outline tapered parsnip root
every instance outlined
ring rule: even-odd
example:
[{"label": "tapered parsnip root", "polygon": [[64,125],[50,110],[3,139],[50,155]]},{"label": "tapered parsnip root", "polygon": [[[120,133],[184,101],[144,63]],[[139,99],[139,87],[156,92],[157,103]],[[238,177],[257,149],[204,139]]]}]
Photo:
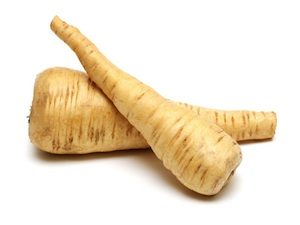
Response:
[{"label": "tapered parsnip root", "polygon": [[89,76],[103,91],[112,101],[118,110],[143,136],[159,159],[161,159],[166,168],[170,169],[175,176],[187,187],[199,193],[207,195],[213,195],[219,192],[226,183],[227,180],[241,162],[241,152],[237,142],[233,139],[219,127],[213,123],[208,122],[198,117],[196,113],[177,105],[165,99],[151,88],[121,70],[115,66],[84,36],[75,28],[55,17],[51,24],[52,30],[74,50]]},{"label": "tapered parsnip root", "polygon": [[[35,84],[34,95],[30,117],[29,135],[32,143],[42,150],[53,153],[60,154],[80,154],[94,152],[102,152],[126,149],[133,149],[148,148],[149,146],[142,136],[117,110],[111,102],[94,83],[90,81],[85,73],[65,68],[50,68],[39,74]],[[216,123],[238,141],[242,140],[271,138],[274,134],[276,123],[276,117],[274,113],[270,112],[228,111],[214,110],[178,103],[178,105],[195,111],[199,117]]]}]

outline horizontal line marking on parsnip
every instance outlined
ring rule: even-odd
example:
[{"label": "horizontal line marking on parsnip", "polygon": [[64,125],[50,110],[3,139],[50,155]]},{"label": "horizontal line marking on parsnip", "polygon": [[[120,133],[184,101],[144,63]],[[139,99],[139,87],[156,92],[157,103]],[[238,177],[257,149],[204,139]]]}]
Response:
[{"label": "horizontal line marking on parsnip", "polygon": [[[89,76],[114,104],[118,110],[143,136],[159,159],[161,159],[165,167],[169,169],[178,179],[181,183],[192,190],[205,195],[213,195],[219,192],[241,162],[241,151],[235,140],[233,139],[219,127],[215,124],[199,118],[196,113],[182,107],[164,98],[151,88],[121,70],[114,65],[76,28],[62,21],[56,16],[51,23],[51,27],[55,34],[70,46],[77,55],[81,63]],[[175,142],[171,145],[168,145],[179,129],[183,129]],[[146,93],[137,105],[136,103],[137,97],[144,92]],[[220,136],[225,136],[220,143],[216,143]],[[155,127],[157,133],[155,138],[152,136]],[[172,126],[178,118],[182,118],[179,122]],[[202,169],[198,170],[199,165]]]}]

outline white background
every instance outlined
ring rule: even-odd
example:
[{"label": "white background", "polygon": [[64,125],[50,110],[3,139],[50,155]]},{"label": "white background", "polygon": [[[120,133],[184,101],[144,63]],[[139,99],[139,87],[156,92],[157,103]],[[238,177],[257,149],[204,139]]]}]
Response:
[{"label": "white background", "polygon": [[[0,134],[1,140],[0,163],[0,224],[212,224],[255,224],[262,223],[299,224],[300,178],[299,116],[300,37],[300,2],[287,0],[217,1],[81,1],[0,1],[0,63],[1,67],[0,98]],[[35,75],[50,66],[64,66],[83,70],[72,51],[50,31],[49,24],[55,14],[79,28],[117,65],[150,85],[169,98],[213,108],[234,109],[275,110],[278,116],[278,129],[274,140],[265,142],[242,144],[243,161],[231,183],[216,197],[203,197],[186,189],[166,170],[150,150],[138,150],[78,156],[57,156],[44,153],[36,149],[29,143],[27,118],[29,114]]]}]

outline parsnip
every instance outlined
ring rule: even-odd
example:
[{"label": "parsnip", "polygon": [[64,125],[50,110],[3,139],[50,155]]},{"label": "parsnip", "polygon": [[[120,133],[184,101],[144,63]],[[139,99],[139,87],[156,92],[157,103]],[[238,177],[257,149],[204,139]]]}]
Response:
[{"label": "parsnip", "polygon": [[[32,143],[36,145],[39,149],[49,152],[59,154],[80,154],[94,152],[102,152],[118,150],[148,148],[149,146],[142,136],[117,110],[108,98],[90,81],[85,73],[65,68],[50,68],[39,74],[35,84],[34,93],[30,117],[29,135]],[[186,107],[196,112],[199,117],[216,123],[238,141],[256,139],[272,138],[275,132],[276,120],[276,115],[272,112],[230,111],[215,110],[193,106],[187,104],[177,103],[179,106]]]},{"label": "parsnip", "polygon": [[240,163],[242,158],[240,149],[236,141],[232,138],[219,127],[213,123],[208,122],[198,117],[196,113],[179,106],[164,98],[151,88],[121,70],[114,65],[76,28],[62,21],[56,16],[51,23],[52,30],[73,49],[89,76],[114,104],[118,110],[143,136],[158,158],[162,160],[165,167],[169,169],[178,179],[183,184],[192,190],[205,195],[213,195],[219,192],[234,172]]}]

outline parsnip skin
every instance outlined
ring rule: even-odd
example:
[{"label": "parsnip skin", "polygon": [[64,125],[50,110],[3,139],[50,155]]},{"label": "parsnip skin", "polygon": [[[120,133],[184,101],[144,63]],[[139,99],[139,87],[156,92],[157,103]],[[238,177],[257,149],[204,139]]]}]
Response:
[{"label": "parsnip skin", "polygon": [[51,153],[62,154],[80,154],[94,152],[103,152],[126,149],[139,148],[147,148],[148,144],[139,132],[135,129],[129,123],[117,110],[107,97],[89,80],[85,73],[77,71],[59,68],[53,68],[45,71],[38,76],[35,83],[34,96],[31,109],[29,129],[29,135],[31,142],[40,149]]},{"label": "parsnip skin", "polygon": [[197,107],[185,104],[184,105],[197,113],[201,117],[207,120],[215,123],[223,129],[235,139],[235,140],[240,141],[255,140],[270,139],[274,137],[276,129],[277,123],[277,117],[275,112],[255,111],[240,110],[238,111],[228,111],[212,109],[205,108],[201,107]]},{"label": "parsnip skin", "polygon": [[121,70],[114,65],[76,28],[71,26],[55,17],[50,25],[55,34],[67,43],[77,55],[81,63],[89,76],[113,103],[121,114],[141,133],[156,155],[163,163],[178,179],[183,184],[190,189],[205,195],[213,195],[219,192],[241,162],[241,152],[237,142],[233,139],[219,127],[213,123],[208,122],[199,118],[196,113],[172,103],[164,98],[151,88]]},{"label": "parsnip skin", "polygon": [[[40,149],[51,153],[60,154],[81,154],[93,152],[102,152],[119,150],[149,148],[149,146],[142,136],[117,110],[111,102],[87,77],[85,73],[65,68],[50,68],[39,74],[35,84],[34,95],[30,117],[29,135],[31,142]],[[187,104],[179,103],[177,104],[196,112],[199,117],[216,123],[238,141],[250,139],[257,139],[272,138],[275,132],[276,120],[276,115],[271,112],[227,111],[215,110],[193,106]],[[234,117],[234,123],[231,122]],[[72,126],[72,132],[69,130]]]}]

